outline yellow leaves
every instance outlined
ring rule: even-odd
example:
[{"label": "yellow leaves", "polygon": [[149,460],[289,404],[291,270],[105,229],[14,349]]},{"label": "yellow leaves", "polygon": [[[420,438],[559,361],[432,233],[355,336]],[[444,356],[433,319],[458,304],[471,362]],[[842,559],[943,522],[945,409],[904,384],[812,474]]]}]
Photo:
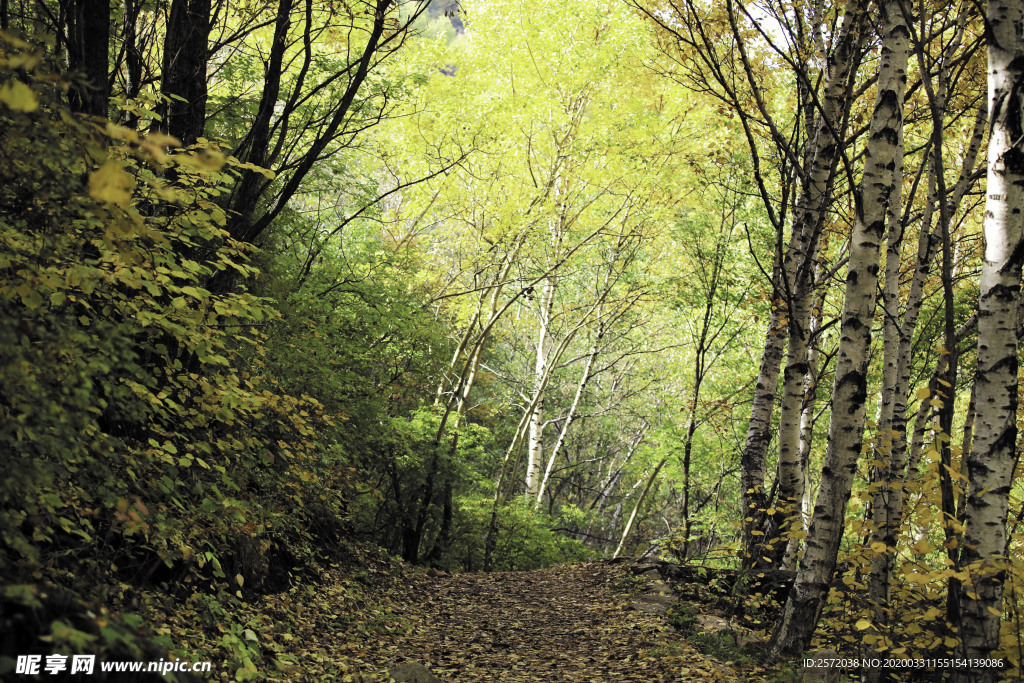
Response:
[{"label": "yellow leaves", "polygon": [[892,552],[893,549],[890,549],[887,545],[879,541],[875,541],[870,544],[870,549],[874,552],[880,554],[888,552]]},{"label": "yellow leaves", "polygon": [[40,308],[43,304],[43,299],[41,294],[34,287],[27,283],[21,283],[16,290],[23,304],[30,310],[34,310]]},{"label": "yellow leaves", "polygon": [[942,465],[943,469],[947,471],[952,479],[952,480],[966,483],[969,481],[967,476],[966,476],[959,471],[947,465]]},{"label": "yellow leaves", "polygon": [[108,159],[102,166],[91,174],[89,180],[89,192],[91,197],[100,201],[116,205],[127,209],[131,199],[131,190],[134,185],[133,178],[126,172],[121,164],[116,161]]},{"label": "yellow leaves", "polygon": [[871,621],[867,619],[859,619],[855,624],[855,628],[862,631],[867,629],[872,626]]},{"label": "yellow leaves", "polygon": [[157,131],[147,135],[139,143],[141,148],[149,154],[156,161],[161,163],[167,159],[166,149],[179,147],[181,144],[180,140],[170,135]]},{"label": "yellow leaves", "polygon": [[934,548],[929,542],[927,538],[923,538],[915,542],[911,548],[913,553],[919,555],[923,555],[931,552]]},{"label": "yellow leaves", "polygon": [[269,180],[273,180],[276,177],[273,171],[247,162],[241,162],[233,158],[229,159],[234,167],[253,171],[262,175]]},{"label": "yellow leaves", "polygon": [[[19,40],[22,45],[23,52],[10,54],[3,58],[0,58],[0,66],[12,70],[20,69],[26,71],[33,71],[38,67],[41,61],[41,53],[36,51],[31,51],[29,45]],[[10,42],[10,35],[4,38]]]},{"label": "yellow leaves", "polygon": [[13,111],[23,112],[27,113],[35,111],[39,105],[38,98],[31,88],[23,82],[16,80],[12,80],[0,86],[0,102]]},{"label": "yellow leaves", "polygon": [[931,577],[925,574],[917,572],[910,572],[906,574],[905,578],[908,583],[915,584],[919,584],[923,585],[931,582]]}]

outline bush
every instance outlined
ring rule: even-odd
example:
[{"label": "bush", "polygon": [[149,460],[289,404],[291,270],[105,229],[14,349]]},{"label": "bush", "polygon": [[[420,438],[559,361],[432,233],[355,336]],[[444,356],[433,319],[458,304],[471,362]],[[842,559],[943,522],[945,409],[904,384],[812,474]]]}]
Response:
[{"label": "bush", "polygon": [[[188,150],[174,150],[176,139],[73,116],[61,102],[62,82],[38,67],[40,60],[26,44],[0,33],[0,387],[0,584],[37,594],[52,583],[85,604],[122,600],[128,583],[188,593],[207,588],[238,590],[281,586],[280,563],[288,571],[317,559],[312,542],[332,534],[344,513],[342,500],[350,472],[335,467],[311,443],[316,430],[327,422],[315,400],[290,395],[262,373],[267,324],[276,317],[270,302],[246,292],[241,285],[256,271],[248,262],[253,249],[230,238],[220,199],[243,165],[205,141]],[[212,287],[211,281],[233,272],[237,287]],[[58,627],[57,616],[39,627],[44,634]],[[84,623],[73,630],[90,633]]]}]

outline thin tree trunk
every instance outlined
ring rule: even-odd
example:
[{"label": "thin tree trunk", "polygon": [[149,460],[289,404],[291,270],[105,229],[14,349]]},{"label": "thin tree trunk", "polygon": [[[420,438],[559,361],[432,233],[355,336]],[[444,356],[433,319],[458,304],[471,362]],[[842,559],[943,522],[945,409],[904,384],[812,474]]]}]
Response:
[{"label": "thin tree trunk", "polygon": [[70,93],[70,103],[73,109],[82,113],[103,118],[107,117],[110,92],[108,76],[110,53],[110,25],[111,13],[110,0],[62,0],[60,6],[66,12],[67,26],[68,69],[81,73],[85,83],[73,87]]},{"label": "thin tree trunk", "polygon": [[682,555],[685,559],[689,553],[690,532],[692,524],[690,504],[691,494],[691,462],[694,437],[698,424],[697,418],[701,391],[708,369],[708,352],[718,333],[712,334],[712,327],[715,306],[718,299],[718,288],[725,265],[726,249],[730,241],[735,224],[735,213],[722,211],[722,231],[715,246],[715,254],[705,294],[705,309],[694,351],[694,364],[693,395],[690,402],[688,420],[683,447],[683,487],[682,514],[684,529]]},{"label": "thin tree trunk", "polygon": [[[812,344],[810,325],[812,319],[814,280],[811,274],[800,275],[795,285],[796,292],[792,302],[787,361],[783,376],[783,388],[780,410],[778,438],[778,495],[774,504],[775,512],[769,519],[769,525],[765,532],[769,538],[767,551],[773,567],[780,565],[789,541],[779,538],[793,529],[791,522],[799,517],[803,495],[804,476],[800,451],[801,420],[804,412],[805,390],[810,374],[809,356]],[[816,254],[811,254],[810,258],[816,258]]]},{"label": "thin tree trunk", "polygon": [[773,301],[763,348],[746,438],[741,460],[741,483],[744,520],[743,527],[744,547],[743,566],[748,567],[757,563],[758,534],[760,525],[758,520],[767,508],[765,480],[767,451],[771,436],[771,424],[780,367],[786,335],[786,325],[782,323],[781,313],[785,302],[777,296]]},{"label": "thin tree trunk", "polygon": [[855,205],[854,229],[851,239],[845,303],[835,377],[829,435],[819,490],[802,562],[779,625],[772,637],[772,651],[776,656],[793,657],[807,650],[832,578],[845,520],[845,511],[863,441],[866,392],[866,374],[870,351],[871,329],[875,308],[880,248],[892,202],[899,202],[901,179],[895,172],[903,149],[903,109],[909,34],[898,0],[884,0],[879,6],[882,16],[882,43],[877,95],[871,123],[863,177]]},{"label": "thin tree trunk", "polygon": [[126,98],[131,99],[137,98],[141,90],[142,84],[143,60],[141,48],[138,43],[138,37],[137,24],[142,5],[142,0],[124,0],[124,46],[126,65]]},{"label": "thin tree trunk", "polygon": [[598,354],[603,334],[603,327],[599,326],[597,334],[586,360],[585,365],[572,402],[564,420],[555,443],[551,449],[543,476],[536,496],[534,508],[538,510],[548,485],[554,465],[564,443],[570,427],[576,416],[582,396],[591,377],[595,360]]},{"label": "thin tree trunk", "polygon": [[541,470],[543,455],[543,437],[544,423],[543,416],[545,389],[547,383],[548,365],[553,359],[549,359],[549,342],[552,313],[556,289],[555,275],[544,280],[538,318],[539,327],[534,370],[534,391],[537,397],[534,403],[529,422],[529,432],[527,448],[527,463],[525,483],[527,497],[534,500],[539,498],[542,475]]},{"label": "thin tree trunk", "polygon": [[[902,519],[906,478],[915,476],[932,408],[923,404],[917,416],[908,454],[907,434],[909,393],[913,339],[924,295],[925,284],[931,273],[932,256],[942,242],[939,231],[930,228],[934,211],[934,202],[931,198],[938,194],[934,163],[930,164],[929,183],[929,199],[922,218],[915,269],[902,321],[899,327],[899,346],[896,368],[895,384],[889,388],[888,361],[884,361],[883,370],[882,412],[879,423],[879,437],[883,440],[888,433],[889,472],[875,474],[875,480],[882,482],[872,504],[872,520],[877,540],[882,542],[896,530]],[[975,165],[982,142],[987,120],[987,107],[982,104],[977,114],[972,137],[956,184],[948,200],[950,217],[955,213],[967,191],[974,183]],[[869,580],[869,597],[879,603],[888,592],[886,575],[892,570],[883,568],[879,559],[872,571],[876,578]],[[936,374],[929,384],[929,394],[934,396],[940,385]],[[887,339],[884,358],[890,357],[891,351]],[[887,309],[886,322],[893,313]]]},{"label": "thin tree trunk", "polygon": [[[814,262],[826,210],[831,200],[834,177],[841,152],[843,134],[850,102],[849,83],[862,39],[860,33],[866,9],[866,0],[849,0],[837,38],[837,44],[828,66],[821,109],[816,118],[807,156],[809,162],[800,196],[794,209],[794,228],[780,269],[782,291],[786,295],[785,303],[776,302],[776,306],[786,306],[786,311],[774,308],[765,345],[742,462],[741,484],[743,489],[745,518],[745,541],[744,566],[768,566],[773,560],[765,544],[773,541],[770,524],[758,537],[752,531],[764,528],[768,518],[766,507],[771,501],[764,494],[764,470],[774,396],[785,337],[779,327],[807,331],[810,315],[808,280],[812,279]],[[806,342],[797,345],[796,352],[803,348],[803,356],[791,359],[796,365],[788,389],[801,396],[806,367]],[[787,431],[787,439],[792,439],[792,459],[796,459],[799,437],[799,402],[794,416],[796,432]],[[802,484],[788,480],[786,484],[798,487]]]},{"label": "thin tree trunk", "polygon": [[631,533],[639,511],[649,491],[656,480],[660,472],[667,460],[663,457],[656,466],[649,477],[639,497],[623,530],[619,543],[612,556],[614,558],[618,557],[624,547],[630,533]]},{"label": "thin tree trunk", "polygon": [[[799,475],[802,479],[799,516],[794,519],[800,525],[789,528],[790,534],[780,565],[784,569],[790,569],[795,565],[801,542],[799,536],[792,532],[804,529],[810,520],[812,508],[811,493],[809,483],[809,468],[816,404],[816,391],[819,373],[820,350],[819,346],[826,292],[822,287],[815,303],[809,328],[810,333],[807,368],[803,389],[803,398],[800,421],[798,455]],[[821,275],[819,266],[816,278]]]}]

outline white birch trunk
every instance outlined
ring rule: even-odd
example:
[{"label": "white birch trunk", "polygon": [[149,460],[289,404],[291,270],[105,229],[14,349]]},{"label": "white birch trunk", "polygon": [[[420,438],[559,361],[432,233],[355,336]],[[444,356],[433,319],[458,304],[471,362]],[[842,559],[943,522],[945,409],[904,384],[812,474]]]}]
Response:
[{"label": "white birch trunk", "polygon": [[649,491],[656,480],[667,460],[663,458],[658,463],[649,477],[639,497],[623,530],[619,543],[612,556],[614,558],[618,557],[624,547],[630,533],[635,523],[639,511]]},{"label": "white birch trunk", "polygon": [[[796,520],[797,524],[790,528],[790,532],[803,530],[809,522],[812,514],[812,493],[810,489],[809,474],[808,470],[813,438],[814,414],[816,406],[816,394],[819,369],[820,349],[818,345],[825,301],[825,292],[821,290],[815,303],[809,328],[810,332],[810,347],[808,351],[807,370],[803,387],[803,399],[799,427],[798,461],[801,480],[800,493],[799,516]],[[799,538],[791,534],[786,546],[780,567],[788,571],[794,568],[801,543]],[[816,279],[821,277],[818,271]]]},{"label": "white birch trunk", "polygon": [[543,415],[545,390],[547,381],[549,357],[548,346],[552,311],[556,286],[554,276],[544,280],[542,292],[540,311],[538,318],[539,328],[534,371],[534,393],[536,397],[530,417],[529,426],[527,465],[525,477],[526,496],[535,500],[539,495],[543,454],[543,438],[544,424]]},{"label": "white birch trunk", "polygon": [[[809,299],[802,306],[800,284],[810,279],[826,209],[830,201],[832,181],[839,154],[839,142],[834,135],[840,131],[848,96],[847,87],[864,10],[864,0],[849,0],[838,35],[836,48],[828,66],[821,111],[816,118],[807,156],[809,166],[800,197],[795,208],[793,233],[781,267],[781,289],[797,295],[787,303],[779,299],[774,302],[760,368],[742,461],[741,484],[744,498],[745,566],[766,565],[766,549],[762,543],[769,538],[752,536],[768,505],[764,490],[764,476],[767,447],[770,439],[770,424],[787,326],[800,325],[805,331],[809,324]],[[797,451],[799,411],[793,417],[798,430],[792,441],[794,459]],[[804,376],[800,375],[792,391],[801,393]],[[803,358],[793,362],[806,363],[806,345]]]},{"label": "white birch trunk", "polygon": [[898,201],[901,179],[895,174],[896,160],[902,153],[903,108],[909,33],[897,0],[885,0],[878,6],[882,16],[882,45],[878,79],[878,90],[865,156],[865,167],[857,203],[850,253],[840,343],[838,352],[828,441],[814,514],[806,541],[804,557],[771,644],[774,653],[788,658],[806,651],[830,585],[845,521],[845,511],[863,441],[866,392],[866,372],[869,358],[872,322],[875,310],[880,251],[891,201]]},{"label": "white birch trunk", "polygon": [[[954,216],[967,190],[975,183],[975,168],[987,121],[987,107],[983,104],[977,113],[973,131],[957,182],[948,197],[937,197],[937,174],[944,171],[931,162],[928,183],[928,199],[922,219],[916,262],[902,323],[899,317],[900,244],[903,231],[891,223],[887,252],[884,298],[884,340],[881,409],[875,454],[886,464],[872,475],[878,486],[871,505],[872,540],[896,549],[898,532],[902,521],[907,477],[913,476],[928,420],[923,411],[911,460],[911,467],[907,467],[907,407],[909,399],[912,349],[917,322],[924,296],[924,287],[931,270],[931,260],[940,242],[938,230],[932,229],[935,201],[946,201],[946,216]],[[873,557],[868,584],[868,596],[875,606],[874,617],[880,623],[886,623],[891,574],[895,551]],[[953,58],[952,44],[946,50],[947,62]],[[939,78],[940,85],[945,83],[947,76],[943,73]],[[933,125],[945,125],[939,116]]]},{"label": "white birch trunk", "polygon": [[[1004,556],[1008,502],[1016,444],[1017,376],[1017,298],[1021,283],[1021,266],[1024,259],[1024,150],[1024,37],[1024,4],[1005,0],[990,0],[987,9],[987,34],[989,38],[988,92],[991,123],[988,157],[986,215],[984,226],[986,248],[983,260],[979,301],[975,434],[973,447],[965,464],[969,483],[966,511],[966,528],[961,562],[969,577],[962,585],[960,600],[962,612],[962,657],[985,658],[998,647],[1005,571]],[[996,669],[956,670],[958,680],[977,681],[994,680]]]},{"label": "white birch trunk", "polygon": [[557,438],[549,454],[547,464],[536,495],[534,506],[537,510],[541,503],[557,458],[572,423],[577,413],[582,396],[591,376],[595,360],[598,354],[601,335],[600,330],[586,359],[585,366],[568,412],[565,417]]},{"label": "white birch trunk", "polygon": [[783,390],[780,408],[778,439],[779,456],[778,461],[778,492],[775,504],[776,512],[771,521],[769,533],[776,546],[771,552],[772,559],[781,560],[784,554],[777,536],[790,529],[792,525],[786,521],[799,513],[804,490],[804,475],[800,452],[801,422],[805,400],[805,390],[810,373],[809,355],[811,348],[811,332],[810,325],[814,287],[813,278],[808,275],[805,281],[799,282],[792,307],[793,315],[790,326],[787,362],[783,375]]}]

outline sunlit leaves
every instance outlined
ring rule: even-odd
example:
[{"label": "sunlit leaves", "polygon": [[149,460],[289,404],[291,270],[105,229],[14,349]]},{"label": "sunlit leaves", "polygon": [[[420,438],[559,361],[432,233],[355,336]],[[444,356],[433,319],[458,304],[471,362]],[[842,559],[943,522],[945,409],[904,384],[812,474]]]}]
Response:
[{"label": "sunlit leaves", "polygon": [[38,99],[30,87],[20,81],[12,79],[6,83],[0,84],[0,104],[4,105],[12,111],[21,112],[32,112],[38,109],[39,104]]},{"label": "sunlit leaves", "polygon": [[[212,291],[211,278],[222,270],[252,277],[252,248],[226,238],[226,214],[216,200],[241,165],[206,140],[184,151],[173,138],[75,119],[42,88],[35,93],[54,116],[43,125],[0,108],[0,311],[0,381],[5,389],[2,476],[0,491],[0,556],[9,575],[39,576],[39,563],[60,554],[64,571],[94,577],[113,570],[129,571],[150,554],[190,579],[223,577],[219,556],[227,556],[239,534],[265,534],[272,526],[287,538],[299,521],[278,511],[329,497],[309,445],[320,416],[316,402],[287,395],[260,373],[266,337],[262,328],[276,317],[266,300],[235,289]],[[255,504],[245,492],[255,480],[275,482],[272,495]],[[99,551],[96,539],[117,540],[118,552]],[[251,567],[236,565],[249,583],[263,581]],[[347,475],[330,473],[332,486]]]}]

